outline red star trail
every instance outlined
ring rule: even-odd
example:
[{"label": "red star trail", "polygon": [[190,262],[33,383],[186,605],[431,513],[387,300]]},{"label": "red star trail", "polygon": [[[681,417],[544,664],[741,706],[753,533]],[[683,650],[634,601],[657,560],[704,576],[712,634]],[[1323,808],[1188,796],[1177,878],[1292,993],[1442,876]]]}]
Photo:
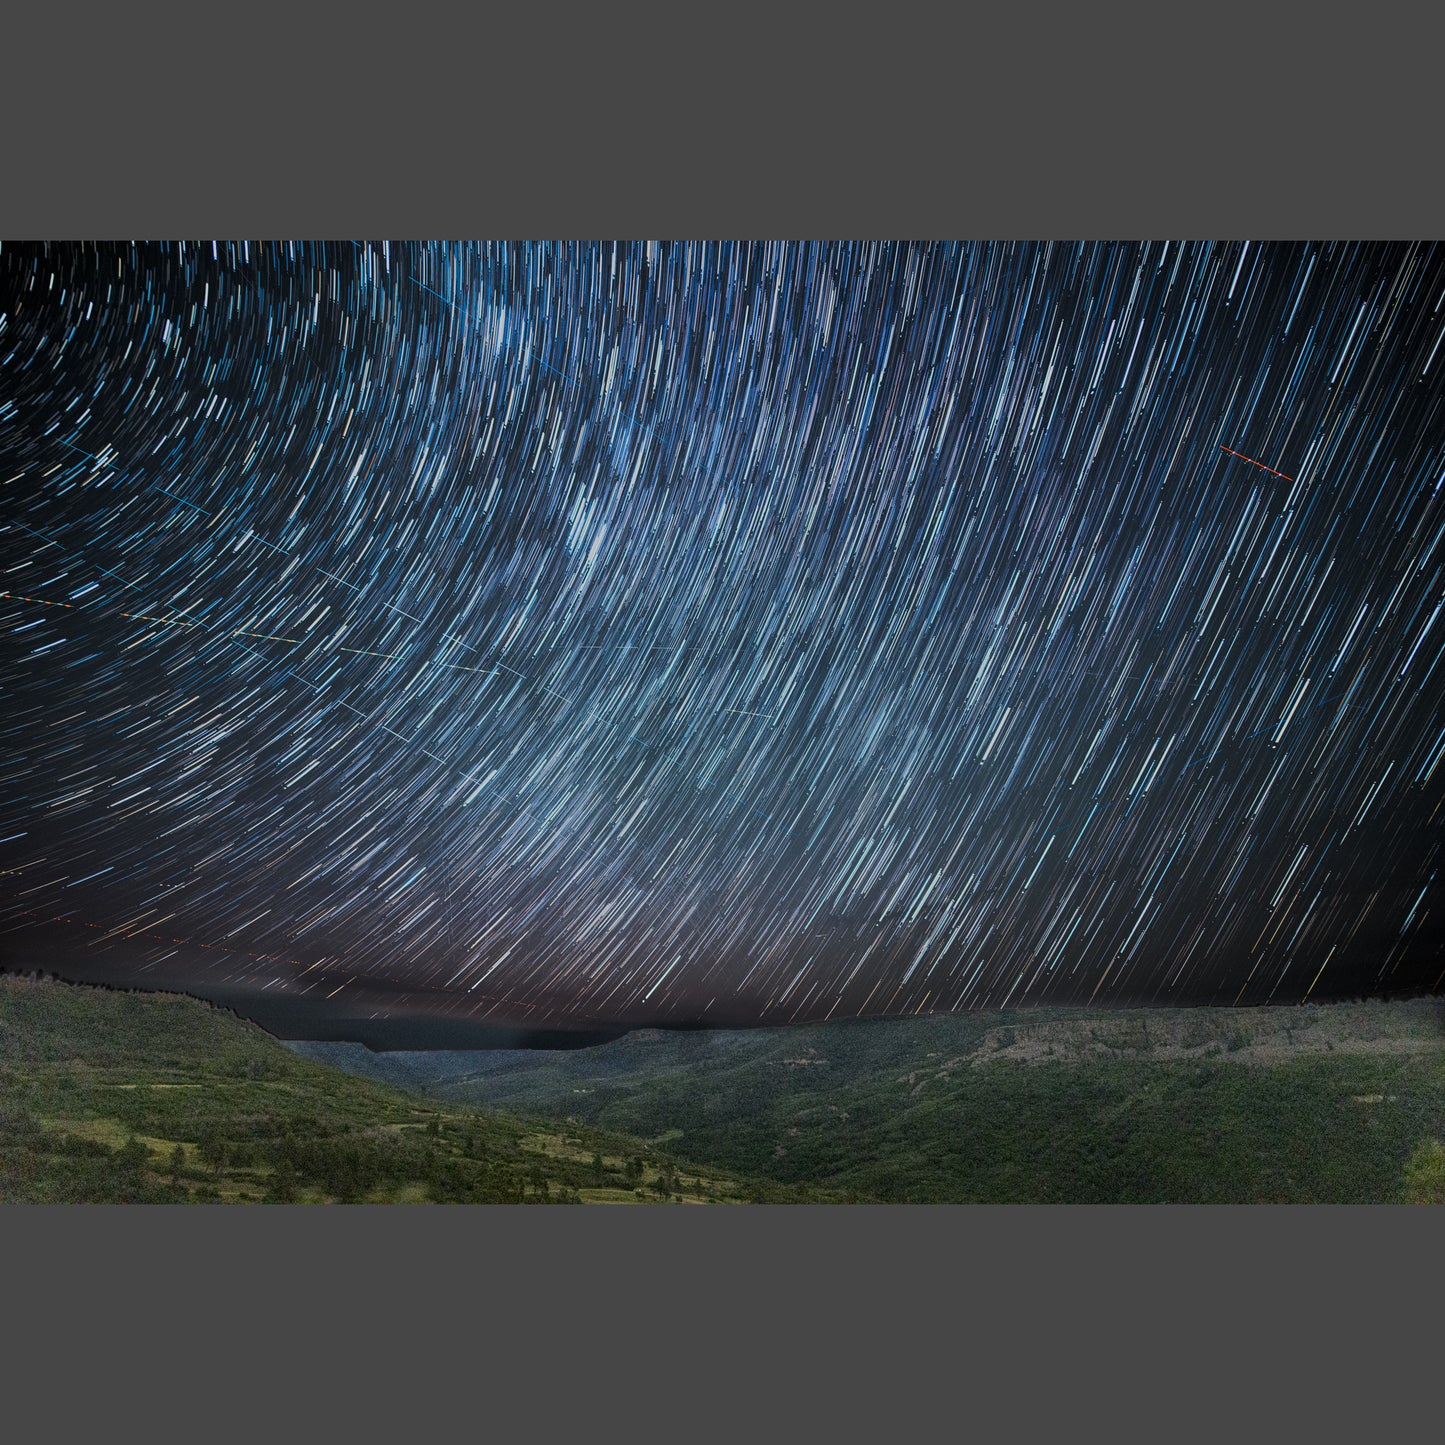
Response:
[{"label": "red star trail", "polygon": [[1226,452],[1287,481],[1293,482],[1295,479],[1265,464],[1221,444],[1220,449]]}]

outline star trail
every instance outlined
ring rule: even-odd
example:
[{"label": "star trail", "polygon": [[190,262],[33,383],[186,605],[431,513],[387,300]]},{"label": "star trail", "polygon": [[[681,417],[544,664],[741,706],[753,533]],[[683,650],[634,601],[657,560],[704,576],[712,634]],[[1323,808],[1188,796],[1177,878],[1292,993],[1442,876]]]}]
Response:
[{"label": "star trail", "polygon": [[1224,243],[790,244],[7,243],[0,251],[1,941],[9,958],[58,930],[123,983],[201,974],[238,996],[283,995],[335,1009],[569,1026],[800,1021],[1030,1004],[1257,1003],[1438,990],[1445,976],[1438,873],[1445,784],[1445,245]]}]

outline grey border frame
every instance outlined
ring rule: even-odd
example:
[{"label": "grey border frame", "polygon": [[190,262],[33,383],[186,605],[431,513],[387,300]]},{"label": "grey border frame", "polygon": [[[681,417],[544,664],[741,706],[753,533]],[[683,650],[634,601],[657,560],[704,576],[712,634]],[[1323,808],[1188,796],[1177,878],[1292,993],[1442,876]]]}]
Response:
[{"label": "grey border frame", "polygon": [[[624,4],[587,10],[272,10],[50,6],[7,18],[3,104],[9,137],[0,224],[6,238],[410,235],[1423,238],[1445,235],[1445,188],[1438,187],[1435,42],[1423,9],[1385,2],[1351,14],[1295,5],[815,8],[806,15]],[[1408,1438],[1426,1417],[1445,1267],[1435,1209],[752,1208],[747,1210],[75,1209],[2,1207],[6,1412],[25,1440],[76,1439],[128,1421],[158,1438],[421,1438],[452,1430],[562,1434],[904,1439],[926,1431],[987,1438]]]}]

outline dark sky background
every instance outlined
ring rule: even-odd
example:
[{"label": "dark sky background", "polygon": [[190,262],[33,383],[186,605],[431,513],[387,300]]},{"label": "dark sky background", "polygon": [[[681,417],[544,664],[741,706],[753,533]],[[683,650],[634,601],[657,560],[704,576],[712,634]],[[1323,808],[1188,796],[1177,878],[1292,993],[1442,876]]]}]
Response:
[{"label": "dark sky background", "polygon": [[1440,989],[1445,967],[1438,872],[1445,786],[1445,246],[1428,244],[489,245],[211,244],[5,245],[0,253],[1,962],[83,961],[89,975],[290,1003],[324,1016],[596,1028],[619,1024],[766,1023],[1033,1004],[1258,1003]]}]

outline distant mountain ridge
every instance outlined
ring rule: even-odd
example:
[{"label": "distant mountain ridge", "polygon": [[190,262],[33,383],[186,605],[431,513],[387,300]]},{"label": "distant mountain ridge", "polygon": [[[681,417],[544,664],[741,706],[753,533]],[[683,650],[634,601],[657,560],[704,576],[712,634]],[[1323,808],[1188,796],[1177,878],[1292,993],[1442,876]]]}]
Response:
[{"label": "distant mountain ridge", "polygon": [[[730,1030],[670,1030],[647,1027],[583,1049],[569,1066],[585,1072],[626,1069],[635,1064],[637,1048],[663,1046],[654,1063],[673,1058],[679,1065],[695,1061],[699,1048],[755,1051],[761,1059],[793,1044],[816,1051],[827,1040],[848,1029],[916,1030],[934,1042],[948,1037],[965,1052],[956,1059],[1032,1062],[1114,1056],[1180,1061],[1226,1053],[1239,1063],[1265,1063],[1339,1048],[1348,1052],[1386,1052],[1445,1043],[1445,999],[1426,998],[1391,1002],[1368,1001],[1300,1006],[1125,1010],[1029,1009]],[[286,1041],[288,1048],[358,1075],[415,1088],[447,1087],[462,1080],[514,1069],[526,1073],[533,1049],[374,1051],[358,1043],[324,1040]]]}]

